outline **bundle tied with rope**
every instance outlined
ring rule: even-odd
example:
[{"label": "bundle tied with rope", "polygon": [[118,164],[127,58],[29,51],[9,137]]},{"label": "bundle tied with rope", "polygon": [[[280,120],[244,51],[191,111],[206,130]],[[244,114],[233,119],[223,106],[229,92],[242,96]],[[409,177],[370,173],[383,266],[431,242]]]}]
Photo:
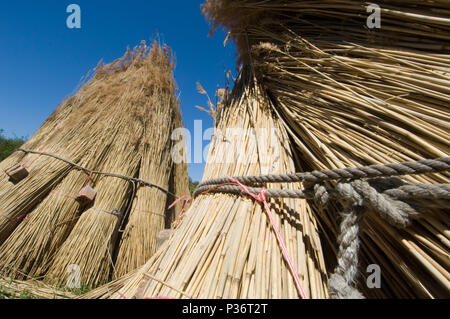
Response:
[{"label": "bundle tied with rope", "polygon": [[[367,24],[369,3],[354,0],[300,1],[274,0],[270,1],[248,0],[206,0],[203,6],[203,12],[212,25],[211,33],[222,30],[228,33],[225,41],[232,41],[237,48],[238,64],[248,67],[269,98],[274,116],[282,122],[289,135],[288,143],[292,150],[297,171],[306,172],[393,162],[397,163],[450,156],[449,112],[450,28],[450,1],[377,1],[382,27],[370,29]],[[424,216],[405,229],[394,228],[375,214],[366,214],[360,229],[361,251],[359,258],[361,270],[374,263],[383,267],[383,283],[379,289],[372,289],[359,280],[357,286],[369,298],[448,298],[450,292],[449,233],[449,219],[444,209],[427,207],[420,211]],[[327,268],[334,268],[338,248],[336,244],[340,229],[335,217],[342,209],[341,204],[332,202],[318,215],[319,206],[310,201],[308,207],[314,211],[320,231],[321,243]],[[406,175],[403,179],[412,183],[436,184],[450,183],[449,174]]]},{"label": "bundle tied with rope", "polygon": [[[180,221],[180,219],[188,204],[191,199],[188,195],[179,196],[167,189],[151,182],[129,176],[118,174],[93,170],[77,164],[69,160],[58,155],[46,152],[26,149],[22,148],[17,148],[15,152],[22,152],[28,154],[39,154],[39,157],[46,156],[62,161],[70,165],[72,169],[79,170],[85,172],[88,176],[84,187],[78,196],[75,196],[67,194],[61,194],[61,195],[72,198],[79,202],[82,205],[88,205],[86,203],[80,200],[80,195],[86,187],[90,187],[90,182],[92,181],[93,175],[100,175],[122,179],[129,182],[132,186],[133,190],[133,199],[136,195],[137,190],[141,187],[152,187],[157,189],[170,196],[174,200],[172,204],[167,207],[168,210],[173,209],[178,202],[183,202],[178,218],[174,223],[175,227]],[[93,210],[117,216],[123,216],[125,213],[116,208],[110,211],[93,207],[90,208]],[[17,164],[26,168],[31,165],[28,164]],[[166,214],[160,214],[152,212],[153,214],[162,216],[166,218]],[[123,222],[118,232],[123,232],[122,225],[123,227]],[[129,206],[126,210],[127,211],[131,210]],[[93,197],[95,198],[95,189]]]},{"label": "bundle tied with rope", "polygon": [[[340,233],[338,237],[339,251],[337,257],[337,266],[329,279],[329,293],[332,298],[341,299],[359,299],[364,297],[354,285],[358,270],[358,256],[360,245],[359,238],[360,222],[366,212],[373,211],[393,226],[400,228],[404,228],[410,225],[412,219],[420,218],[419,209],[428,207],[447,208],[450,203],[450,184],[409,184],[394,176],[441,172],[450,170],[450,156],[437,159],[350,168],[318,171],[303,173],[280,175],[268,175],[231,177],[215,179],[203,182],[194,190],[194,196],[211,192],[221,192],[241,195],[246,194],[267,205],[266,197],[302,198],[314,201],[318,205],[325,208],[331,199],[341,201],[343,208],[341,215]],[[269,183],[303,182],[304,190],[286,190],[249,187],[242,184]],[[325,181],[338,180],[334,187],[325,186]],[[271,209],[267,209],[268,215]]]},{"label": "bundle tied with rope", "polygon": [[92,180],[92,175],[102,175],[104,176],[120,178],[135,184],[139,187],[140,186],[145,186],[154,187],[165,193],[177,198],[178,196],[168,190],[167,189],[155,184],[141,179],[114,173],[95,171],[82,166],[75,163],[58,155],[46,152],[31,150],[22,148],[18,148],[16,151],[25,153],[34,154],[39,154],[39,156],[46,156],[54,158],[66,163],[70,165],[72,169],[75,169],[83,171],[88,174],[88,181]]},{"label": "bundle tied with rope", "polygon": [[[27,169],[29,175],[8,171],[16,180],[11,180],[6,172],[0,178],[0,274],[20,280],[38,278],[47,284],[57,286],[65,285],[68,281],[70,265],[78,265],[80,270],[80,285],[92,288],[104,284],[141,266],[156,251],[157,235],[175,220],[175,209],[167,212],[167,206],[178,197],[188,194],[187,163],[174,164],[171,152],[174,142],[170,134],[182,125],[180,104],[176,94],[178,89],[173,75],[174,55],[169,47],[154,42],[149,46],[143,40],[140,45],[126,51],[123,56],[108,64],[101,63],[87,77],[75,94],[62,102],[36,133],[18,150],[0,163],[0,172],[14,165]],[[164,122],[164,129],[154,129]]]}]

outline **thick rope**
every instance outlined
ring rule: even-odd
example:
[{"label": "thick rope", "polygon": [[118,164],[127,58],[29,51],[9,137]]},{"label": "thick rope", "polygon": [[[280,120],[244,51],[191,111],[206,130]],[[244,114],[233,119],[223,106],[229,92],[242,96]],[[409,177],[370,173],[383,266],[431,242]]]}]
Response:
[{"label": "thick rope", "polygon": [[[356,179],[381,177],[385,177],[440,172],[450,170],[450,157],[442,157],[444,158],[422,160],[413,162],[394,163],[382,165],[375,165],[351,168],[315,171],[290,174],[266,175],[245,176],[233,177],[238,181],[245,184],[260,183],[281,183],[304,182],[317,183],[329,180]],[[203,182],[198,185],[198,189],[206,185],[212,185],[228,183],[230,180],[227,178],[218,178]],[[196,189],[195,196],[199,193]]]},{"label": "thick rope", "polygon": [[333,273],[330,277],[328,283],[328,287],[331,298],[336,299],[364,299],[364,297],[354,286],[358,271],[358,254],[360,245],[359,234],[360,225],[359,224],[362,216],[360,207],[352,207],[342,213],[342,220],[340,226],[340,234],[338,238],[339,249],[337,259],[337,265]]},{"label": "thick rope", "polygon": [[[385,190],[384,194],[399,200],[406,200],[417,201],[417,205],[421,205],[423,203],[428,207],[434,203],[430,202],[423,202],[423,199],[435,200],[436,201],[450,200],[450,184],[409,184],[393,189]],[[302,190],[278,189],[265,189],[266,197],[283,198],[314,199],[318,196],[325,196],[320,193],[317,194],[306,188]],[[215,187],[205,185],[196,188],[195,193],[197,195],[212,192],[236,194],[237,195],[245,195],[239,186],[227,185],[222,185]],[[325,189],[328,193],[325,195],[334,199],[339,199],[341,196],[332,189]],[[262,188],[252,187],[247,187],[250,192],[258,194],[262,191]],[[444,205],[442,204],[438,204],[438,208]]]},{"label": "thick rope", "polygon": [[[374,211],[382,218],[395,227],[402,228],[409,226],[412,219],[421,217],[418,208],[431,207],[445,208],[450,206],[450,184],[409,184],[396,177],[383,178],[389,176],[450,171],[450,157],[438,159],[395,164],[375,165],[357,168],[350,168],[335,170],[329,170],[283,175],[249,176],[233,178],[219,178],[201,183],[194,192],[194,196],[211,192],[222,192],[243,195],[250,192],[256,195],[262,193],[269,197],[303,198],[313,200],[318,206],[325,207],[332,200],[339,200],[344,208],[341,214],[340,234],[338,238],[339,248],[337,258],[337,265],[328,282],[330,297],[337,299],[359,299],[364,297],[355,286],[358,270],[358,259],[360,244],[359,236],[360,222],[366,211]],[[245,183],[276,183],[303,182],[304,190],[288,190],[247,187],[248,192],[242,192],[242,187],[230,185],[230,180]],[[338,180],[337,185],[333,188],[325,187],[323,181]]]},{"label": "thick rope", "polygon": [[[340,227],[340,234],[338,238],[339,249],[337,259],[337,265],[328,282],[330,295],[332,298],[341,299],[355,299],[364,298],[362,294],[354,287],[356,281],[358,265],[358,259],[360,243],[359,237],[360,221],[366,211],[374,211],[391,224],[399,228],[403,228],[409,225],[412,218],[416,218],[420,216],[419,212],[415,210],[415,208],[404,202],[391,197],[384,192],[380,193],[376,188],[381,185],[375,180],[369,182],[361,180],[356,180],[349,183],[338,183],[335,190],[340,196],[340,200],[344,206],[344,210]],[[323,185],[315,185],[316,203],[322,206],[325,206],[332,197],[327,195],[327,191]],[[387,185],[385,179],[380,184]],[[394,181],[391,185],[395,185]]]}]

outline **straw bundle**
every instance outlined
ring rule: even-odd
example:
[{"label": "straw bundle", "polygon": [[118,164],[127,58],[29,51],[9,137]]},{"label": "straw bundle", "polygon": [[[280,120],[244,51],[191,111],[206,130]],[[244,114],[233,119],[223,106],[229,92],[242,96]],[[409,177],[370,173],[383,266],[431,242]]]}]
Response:
[{"label": "straw bundle", "polygon": [[[170,221],[174,220],[173,213],[165,210],[175,198],[166,194],[155,188],[140,188],[137,193],[128,222],[120,243],[115,270],[115,277],[120,277],[144,264],[153,254],[156,250],[156,237],[154,232],[149,232],[149,229],[156,230],[162,230],[166,226],[170,227]],[[179,164],[175,163],[171,166],[167,164],[172,160],[172,143],[167,143],[163,141],[170,141],[172,130],[155,130],[153,128],[152,137],[157,143],[148,141],[143,151],[143,159],[147,159],[141,163],[139,175],[141,179],[148,180],[169,190],[173,193],[181,196],[189,194],[188,184],[187,165],[185,161]],[[173,106],[164,103],[171,103],[170,99],[163,99],[153,115],[162,122],[171,122],[170,116],[173,116],[174,128],[182,127],[181,114],[177,109],[173,115],[167,111]],[[174,209],[178,212],[182,209],[178,206]],[[161,154],[161,157],[156,157],[155,154]]]},{"label": "straw bundle", "polygon": [[63,292],[55,289],[45,284],[40,281],[33,280],[27,281],[13,280],[5,278],[0,278],[0,299],[67,299],[73,299],[77,296],[67,292]]},{"label": "straw bundle", "polygon": [[[171,135],[173,140],[172,155],[174,163],[169,185],[170,191],[180,197],[185,196],[188,200],[190,192],[187,160],[187,143],[184,135],[178,136],[175,134]],[[174,222],[179,220],[179,215],[183,210],[185,211],[189,206],[189,202],[178,201],[170,211],[166,212],[166,228],[171,228]],[[182,116],[181,112],[176,112],[174,118],[175,128],[182,128],[183,126]],[[171,206],[173,202],[168,202],[167,208]]]},{"label": "straw bundle", "polygon": [[[448,108],[450,100],[450,1],[378,1],[381,11],[381,29],[369,30],[366,26],[366,5],[359,1],[262,1],[251,0],[237,1],[207,0],[203,9],[208,18],[214,21],[214,29],[220,25],[230,31],[230,36],[237,44],[241,61],[250,66],[272,102],[273,109],[284,124],[294,146],[297,171],[307,171],[450,156],[450,118]],[[424,217],[405,230],[399,230],[387,224],[374,214],[367,215],[363,223],[360,288],[367,297],[383,297],[420,298],[448,297],[450,293],[449,230],[448,212],[433,208],[430,202],[430,207],[422,212]],[[320,219],[321,233],[328,269],[333,269],[335,260],[339,205],[335,204],[323,211],[311,203],[311,208]],[[381,265],[382,284],[380,289],[369,289],[365,283],[365,270],[368,263]],[[428,174],[419,176],[405,176],[406,181],[425,183],[450,183],[449,174]]]},{"label": "straw bundle", "polygon": [[[119,285],[109,285],[89,294],[89,297],[103,298],[110,297],[112,291],[118,290],[111,298],[144,298],[161,296],[179,298],[299,298],[299,293],[296,289],[293,278],[284,260],[278,243],[265,212],[260,205],[248,198],[223,194],[205,194],[196,197],[172,236],[143,267],[136,272],[119,291]],[[288,172],[295,171],[286,133],[281,124],[270,112],[267,97],[261,94],[258,86],[247,71],[240,77],[230,97],[216,113],[216,124],[203,179],[207,179],[226,175],[246,175]],[[271,201],[271,210],[308,297],[323,298],[327,296],[326,283],[326,272],[316,223],[311,211],[304,200],[287,199]],[[282,184],[283,189],[299,186]]]},{"label": "straw bundle", "polygon": [[[95,286],[109,280],[116,260],[123,272],[138,266],[153,253],[155,247],[147,246],[164,226],[165,203],[169,200],[167,193],[157,188],[144,187],[121,178],[94,174],[90,176],[83,171],[73,170],[71,165],[52,157],[17,152],[0,164],[3,169],[15,161],[31,162],[30,175],[14,186],[4,178],[0,182],[5,185],[0,194],[0,238],[3,243],[0,247],[0,267],[5,271],[12,272],[17,278],[30,277],[44,277],[47,282],[56,285],[64,285],[67,280],[67,267],[75,263],[81,271],[81,283],[85,286]],[[143,43],[112,64],[99,66],[91,80],[74,96],[63,103],[23,147],[59,155],[89,169],[143,179],[168,190],[173,163],[170,156],[171,145],[170,132],[182,122],[176,118],[180,117],[179,104],[175,96],[176,87],[172,75],[173,66],[169,49],[159,47],[156,43],[150,48]],[[98,191],[93,206],[81,207],[74,199],[81,188],[88,184]],[[132,228],[129,223],[145,215],[143,222],[133,228],[140,234],[145,234],[146,238],[130,237],[120,238],[120,231]],[[127,264],[121,260],[128,260],[131,250],[139,262]],[[185,166],[177,179],[187,181],[187,172]],[[154,129],[162,124],[166,126],[160,130]]]}]

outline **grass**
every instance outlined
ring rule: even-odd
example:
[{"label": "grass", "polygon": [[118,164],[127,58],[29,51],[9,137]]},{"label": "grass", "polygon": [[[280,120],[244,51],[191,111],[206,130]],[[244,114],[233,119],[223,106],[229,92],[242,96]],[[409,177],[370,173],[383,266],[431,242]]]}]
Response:
[{"label": "grass", "polygon": [[8,138],[4,136],[4,130],[0,129],[0,161],[2,161],[14,152],[14,150],[21,146],[24,142],[24,138],[16,138],[18,137],[12,138]]},{"label": "grass", "polygon": [[[9,299],[36,299],[49,298],[47,297],[41,297],[31,292],[27,289],[24,289],[20,291],[14,291],[0,284],[0,300]],[[82,286],[84,287],[73,289],[59,289],[63,293],[69,293],[75,296],[80,296],[92,290],[92,287],[88,286]],[[61,299],[59,296],[54,298]]]},{"label": "grass", "polygon": [[5,286],[1,285],[0,286],[0,300],[5,299],[34,299],[33,295],[26,289],[23,290],[17,293],[12,293],[11,290],[7,289]]},{"label": "grass", "polygon": [[191,178],[189,178],[189,189],[191,196],[198,185],[200,183],[197,181],[193,182]]},{"label": "grass", "polygon": [[88,285],[85,285],[79,288],[71,288],[73,289],[65,288],[61,288],[60,290],[64,292],[68,292],[77,296],[80,296],[91,291],[93,289],[92,286]]}]

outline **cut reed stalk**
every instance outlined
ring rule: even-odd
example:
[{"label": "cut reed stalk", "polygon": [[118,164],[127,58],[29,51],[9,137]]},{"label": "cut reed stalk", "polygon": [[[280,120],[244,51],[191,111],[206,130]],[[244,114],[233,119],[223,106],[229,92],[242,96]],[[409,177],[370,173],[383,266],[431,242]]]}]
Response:
[{"label": "cut reed stalk", "polygon": [[[271,226],[262,207],[250,199],[223,194],[206,194],[196,197],[168,242],[112,297],[117,298],[141,298],[161,296],[179,298],[190,296],[194,298],[298,298],[299,294],[293,282],[293,277],[285,262]],[[286,133],[280,123],[269,111],[269,102],[247,72],[241,76],[233,91],[232,97],[216,114],[216,129],[210,148],[203,180],[226,175],[248,175],[284,172],[292,172],[294,168]],[[305,290],[308,297],[319,298],[327,296],[326,285],[326,272],[315,218],[303,199],[270,200],[271,210]],[[299,187],[299,185],[283,185],[283,188]],[[232,130],[241,129],[240,134]]]},{"label": "cut reed stalk", "polygon": [[[226,28],[237,45],[241,62],[251,67],[255,76],[272,102],[273,110],[283,122],[292,142],[298,171],[306,171],[433,158],[450,155],[450,141],[448,104],[450,100],[450,48],[448,44],[450,37],[450,1],[380,1],[376,3],[381,7],[381,29],[370,30],[366,28],[366,4],[359,1],[277,1],[263,2],[255,0],[234,1],[206,0],[203,10],[207,17],[214,22],[213,31],[220,26]],[[448,235],[449,219],[446,211],[434,209],[430,207],[422,210],[423,218],[413,222],[413,226],[407,230],[400,230],[387,225],[373,214],[368,214],[363,222],[360,287],[368,297],[419,297],[423,298],[448,297],[450,293],[448,285],[449,258]],[[338,204],[334,204],[319,215],[317,206],[309,203],[319,217],[322,233],[322,242],[328,241],[331,247],[336,246]],[[368,264],[380,264],[385,279],[380,289],[370,289],[364,284],[363,271]],[[449,183],[449,173],[404,176],[405,181],[425,183]],[[328,269],[334,268],[335,254],[326,254]],[[438,228],[431,225],[430,218],[434,221]]]},{"label": "cut reed stalk", "polygon": [[[154,253],[157,233],[164,228],[167,194],[158,189],[110,176],[96,175],[89,176],[84,172],[73,170],[69,164],[51,157],[17,152],[0,164],[2,169],[17,161],[29,164],[30,175],[15,186],[2,177],[2,188],[0,192],[0,269],[22,279],[38,277],[55,286],[65,285],[69,275],[67,271],[69,265],[77,265],[81,273],[81,285],[94,287],[110,280],[116,265],[121,273],[129,272],[144,263]],[[175,170],[170,151],[172,144],[171,133],[181,122],[179,103],[175,95],[176,85],[172,75],[173,65],[170,49],[155,44],[151,47],[143,43],[123,57],[108,65],[99,65],[91,79],[74,96],[63,102],[38,131],[24,146],[30,149],[57,154],[77,164],[95,171],[114,173],[146,180],[165,189],[174,188],[170,183],[170,173]],[[94,203],[83,208],[75,199],[82,187],[88,184],[96,189],[97,195]],[[178,191],[188,187],[186,163],[177,171]],[[128,234],[135,232],[133,236],[120,236],[123,230]]]},{"label": "cut reed stalk", "polygon": [[52,287],[46,285],[40,281],[35,280],[23,281],[17,280],[13,280],[9,278],[0,278],[0,299],[71,299],[76,298],[76,295],[69,292],[61,291],[57,290]]}]

